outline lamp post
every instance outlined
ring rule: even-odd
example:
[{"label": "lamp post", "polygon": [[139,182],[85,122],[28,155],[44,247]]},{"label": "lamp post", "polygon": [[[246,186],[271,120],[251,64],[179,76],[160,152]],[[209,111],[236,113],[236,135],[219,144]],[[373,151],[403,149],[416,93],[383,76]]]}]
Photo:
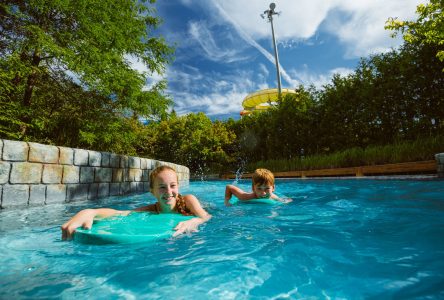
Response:
[{"label": "lamp post", "polygon": [[277,74],[278,94],[278,98],[280,101],[281,97],[281,82],[279,65],[278,54],[275,37],[274,31],[273,20],[273,15],[278,15],[280,14],[274,11],[276,10],[274,10],[276,7],[275,3],[271,3],[268,10],[265,10],[263,14],[261,14],[261,17],[264,18],[264,16],[267,16],[269,21],[270,21],[271,25],[274,50],[275,61]]}]

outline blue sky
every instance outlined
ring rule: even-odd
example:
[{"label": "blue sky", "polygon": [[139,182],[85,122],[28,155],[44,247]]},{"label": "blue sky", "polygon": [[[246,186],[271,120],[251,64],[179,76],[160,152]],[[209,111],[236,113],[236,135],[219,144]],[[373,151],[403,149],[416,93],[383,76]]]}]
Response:
[{"label": "blue sky", "polygon": [[[164,77],[168,82],[167,93],[173,98],[175,111],[180,115],[202,111],[213,119],[239,118],[243,98],[250,93],[261,89],[277,87],[276,73],[270,23],[260,17],[273,1],[253,0],[157,0],[156,5],[158,14],[164,21],[158,32],[171,44],[176,46],[175,60],[167,69],[164,75],[152,74],[148,85]],[[402,20],[415,19],[416,6],[426,1],[414,0],[275,0],[276,10],[282,13],[274,18],[275,35],[277,40],[283,88],[295,88],[301,84],[305,86],[314,85],[319,88],[328,83],[334,73],[347,74],[355,69],[361,57],[367,57],[372,54],[384,52],[397,47],[402,43],[401,38],[391,38],[389,31],[384,30],[385,21],[390,17],[397,17]]]}]

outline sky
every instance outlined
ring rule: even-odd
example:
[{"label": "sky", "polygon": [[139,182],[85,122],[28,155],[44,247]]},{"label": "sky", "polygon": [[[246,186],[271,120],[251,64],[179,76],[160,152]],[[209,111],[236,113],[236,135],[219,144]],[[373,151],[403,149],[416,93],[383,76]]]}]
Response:
[{"label": "sky", "polygon": [[[178,115],[203,112],[213,119],[240,118],[239,113],[242,109],[242,100],[249,94],[262,89],[277,88],[276,70],[270,22],[260,17],[269,7],[271,0],[158,0],[155,5],[158,14],[164,21],[156,33],[162,35],[170,45],[175,47],[175,59],[163,75],[152,74],[147,83],[147,87],[164,77],[168,83],[167,93],[174,102],[174,109]],[[386,20],[391,17],[403,20],[416,20],[416,6],[426,1],[416,0],[275,0],[275,11],[280,13],[273,21],[280,65],[282,88],[294,89],[301,85],[308,87],[312,85],[321,89],[323,85],[328,84],[334,74],[347,75],[355,70],[361,58],[395,49],[402,44],[402,37],[393,38],[390,31],[384,29]]]}]

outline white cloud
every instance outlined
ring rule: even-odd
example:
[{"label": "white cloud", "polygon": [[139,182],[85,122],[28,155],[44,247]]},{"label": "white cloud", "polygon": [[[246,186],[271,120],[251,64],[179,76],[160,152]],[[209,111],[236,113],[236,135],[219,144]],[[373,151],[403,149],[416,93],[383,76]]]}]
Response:
[{"label": "white cloud", "polygon": [[[189,22],[189,33],[192,38],[199,44],[204,51],[205,56],[209,59],[215,61],[223,61],[228,63],[244,59],[246,58],[239,55],[239,51],[235,48],[229,48],[223,47],[223,41],[218,43],[217,43],[215,38],[213,36],[211,28],[206,22],[201,21],[199,22]],[[230,39],[230,36],[226,37]],[[232,42],[229,43],[231,46]]]},{"label": "white cloud", "polygon": [[[246,69],[230,68],[230,74],[214,71],[201,71],[196,67],[182,64],[180,70],[171,68],[166,72],[169,83],[180,85],[180,90],[174,90],[175,109],[180,115],[194,111],[202,111],[210,115],[225,113],[237,113],[242,109],[241,102],[246,95],[259,89],[269,88],[268,80],[275,77],[275,63],[272,51],[270,24],[259,16],[269,7],[271,0],[179,0],[201,17],[189,22],[187,26],[187,37],[181,36],[180,45],[186,58],[178,57],[180,63],[189,61],[190,57],[196,58],[198,54],[204,58],[222,64],[247,60],[241,65]],[[339,41],[343,58],[354,59],[385,51],[400,44],[400,39],[393,39],[384,27],[386,20],[391,17],[402,19],[415,19],[416,6],[426,0],[275,0],[276,10],[282,13],[274,18],[274,26],[279,48],[287,50],[301,49],[311,44],[318,46],[324,43],[319,37],[332,36]],[[332,76],[336,73],[344,76],[355,71],[338,65],[334,68],[326,71],[314,71],[307,66],[296,68],[285,63],[285,68],[280,65],[283,87],[295,88],[302,83],[307,86],[311,84],[319,88],[331,81]],[[248,60],[259,62],[253,56],[260,54],[270,63],[253,65],[248,65]],[[268,42],[270,47],[263,48],[264,42]],[[258,51],[250,51],[252,46]]]},{"label": "white cloud", "polygon": [[[238,33],[247,43],[256,48],[259,52],[263,54],[265,58],[275,65],[275,60],[274,55],[269,52],[253,39],[251,35],[243,29],[241,25],[237,22],[238,20],[233,19],[231,15],[224,10],[218,3],[215,3],[215,7],[219,10],[219,14],[220,14],[230,23],[231,23]],[[290,77],[284,68],[279,64],[281,76],[291,85],[296,86],[300,83],[298,81]]]},{"label": "white cloud", "polygon": [[165,76],[160,74],[156,72],[150,72],[148,68],[143,62],[141,59],[133,55],[125,55],[125,59],[129,62],[131,68],[135,70],[141,74],[143,74],[147,76],[147,81],[143,87],[142,90],[147,91],[149,91],[154,85],[160,81],[165,79]]},{"label": "white cloud", "polygon": [[[287,0],[276,1],[276,11],[282,11],[281,15],[274,17],[275,30],[278,41],[304,40],[314,36],[321,26],[327,31],[336,36],[347,48],[346,55],[350,57],[360,57],[373,53],[380,52],[399,45],[399,40],[392,39],[389,32],[384,29],[385,21],[390,17],[398,17],[402,19],[410,19],[414,18],[417,4],[427,2],[423,0],[305,0],[301,1]],[[229,0],[213,0],[213,4],[221,11],[220,15],[224,17],[229,23],[235,24],[235,28],[240,31],[242,37],[248,36],[255,40],[270,38],[270,26],[259,15],[268,9],[269,1]]]},{"label": "white cloud", "polygon": [[[321,22],[323,21],[332,5],[333,1],[325,0],[304,0],[300,1],[288,0],[275,1],[277,11],[282,13],[274,18],[275,30],[280,39],[307,38],[313,35]],[[270,38],[270,26],[267,19],[263,19],[259,16],[269,9],[270,1],[226,0],[213,0],[213,2],[220,6],[242,29],[255,39]]]},{"label": "white cloud", "polygon": [[359,1],[349,0],[337,0],[337,5],[334,7],[342,14],[350,16],[345,20],[338,19],[340,14],[330,14],[331,18],[326,19],[327,29],[331,34],[336,35],[341,42],[347,46],[346,57],[360,57],[388,51],[390,48],[399,46],[401,43],[400,39],[394,39],[390,37],[391,32],[384,29],[385,23],[390,17],[397,17],[402,20],[407,19],[414,19],[417,5],[426,1],[418,0],[399,0],[395,1],[379,0],[363,0]]},{"label": "white cloud", "polygon": [[149,71],[146,65],[145,65],[141,59],[136,56],[132,55],[125,55],[125,58],[129,63],[132,69],[133,69],[137,71],[141,74],[148,73]]},{"label": "white cloud", "polygon": [[258,82],[257,77],[261,76],[260,72],[258,73],[248,71],[241,71],[237,74],[229,75],[224,75],[216,73],[212,74],[214,76],[203,76],[196,68],[185,68],[185,72],[177,69],[169,69],[168,74],[169,82],[173,83],[180,82],[181,86],[185,87],[183,90],[174,92],[175,111],[180,115],[186,114],[191,111],[195,112],[200,111],[204,112],[208,115],[227,114],[233,113],[238,114],[242,108],[241,104],[246,95],[257,89]]},{"label": "white cloud", "polygon": [[304,82],[306,86],[312,85],[319,89],[330,82],[334,74],[338,74],[342,76],[346,76],[354,72],[354,70],[346,68],[338,68],[332,69],[327,72],[322,74],[311,72],[305,64],[303,70],[291,70],[290,72],[293,76],[297,76],[299,78]]}]

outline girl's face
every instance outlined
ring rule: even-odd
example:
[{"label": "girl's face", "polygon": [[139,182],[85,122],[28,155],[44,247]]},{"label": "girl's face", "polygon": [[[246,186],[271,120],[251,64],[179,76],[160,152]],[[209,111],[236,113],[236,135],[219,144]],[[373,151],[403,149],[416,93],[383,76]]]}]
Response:
[{"label": "girl's face", "polygon": [[274,185],[267,184],[263,184],[263,185],[258,184],[253,186],[253,191],[257,198],[270,198],[270,197],[274,190]]},{"label": "girl's face", "polygon": [[165,170],[160,172],[154,180],[154,183],[152,193],[158,201],[163,211],[171,211],[175,208],[176,204],[176,199],[179,193],[178,188],[178,184],[177,175],[174,171],[170,170]]}]

